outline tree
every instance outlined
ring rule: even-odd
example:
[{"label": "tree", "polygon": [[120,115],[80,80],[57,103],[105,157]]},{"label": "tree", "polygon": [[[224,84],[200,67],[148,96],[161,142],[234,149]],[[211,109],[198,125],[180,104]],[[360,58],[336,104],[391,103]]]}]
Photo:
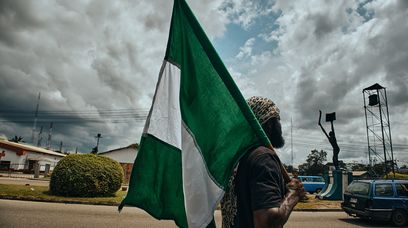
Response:
[{"label": "tree", "polygon": [[24,142],[23,139],[23,137],[15,135],[14,137],[8,140],[8,141],[13,142],[19,143],[20,142]]},{"label": "tree", "polygon": [[384,162],[379,162],[381,163],[377,163],[372,166],[372,169],[376,175],[381,176],[386,175],[384,174],[388,173],[388,170],[383,170],[385,169],[385,165]]},{"label": "tree", "polygon": [[355,164],[353,164],[352,168],[351,166],[352,171],[367,171],[369,167],[368,166],[367,164],[357,163]]},{"label": "tree", "polygon": [[297,172],[297,169],[295,168],[291,165],[289,165],[283,164],[284,168],[288,171],[287,172],[294,174],[292,173]]},{"label": "tree", "polygon": [[323,150],[319,151],[315,149],[311,151],[311,152],[308,156],[306,163],[299,165],[299,172],[303,175],[317,175],[322,174],[324,170],[327,170],[327,166],[323,164],[327,159],[327,152]]},{"label": "tree", "polygon": [[[339,160],[338,161],[338,166],[339,170],[347,170],[347,164],[345,163],[343,162],[345,161]],[[334,166],[333,162],[327,162],[326,165],[327,167]]]}]

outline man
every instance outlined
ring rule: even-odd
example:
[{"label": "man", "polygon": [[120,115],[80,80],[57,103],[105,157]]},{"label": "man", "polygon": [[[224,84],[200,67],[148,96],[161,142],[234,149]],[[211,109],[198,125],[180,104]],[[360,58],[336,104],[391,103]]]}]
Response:
[{"label": "man", "polygon": [[[305,194],[303,186],[299,180],[293,179],[286,185],[284,178],[282,174],[287,174],[274,150],[262,146],[253,148],[245,155],[241,159],[235,174],[231,179],[229,189],[222,202],[223,227],[227,228],[232,227],[256,228],[271,227],[282,227],[287,221],[294,207]],[[247,101],[274,148],[281,148],[284,144],[281,128],[279,110],[276,106],[270,99],[259,97],[252,97]]]}]

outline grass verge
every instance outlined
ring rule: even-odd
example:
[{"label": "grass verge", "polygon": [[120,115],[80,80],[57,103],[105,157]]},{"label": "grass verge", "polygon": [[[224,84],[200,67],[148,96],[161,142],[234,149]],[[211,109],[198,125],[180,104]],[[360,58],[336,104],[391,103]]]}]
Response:
[{"label": "grass verge", "polygon": [[341,202],[343,201],[322,200],[315,198],[315,195],[307,195],[308,197],[308,199],[300,202],[296,205],[295,210],[305,210],[312,209],[310,210],[316,209],[323,210],[328,209],[333,210],[337,209],[340,210],[341,208]]},{"label": "grass verge", "polygon": [[[115,196],[109,197],[67,197],[57,196],[51,195],[47,186],[34,186],[14,185],[10,185],[0,184],[0,199],[26,200],[65,203],[91,204],[98,205],[119,205],[123,198],[126,194],[126,191],[120,191],[116,192]],[[308,199],[302,202],[299,202],[295,208],[295,210],[310,210],[341,209],[340,205],[341,201],[335,201],[323,200],[315,199],[315,195],[308,195]]]},{"label": "grass verge", "polygon": [[119,190],[114,196],[110,197],[69,197],[57,196],[51,195],[47,186],[34,186],[14,185],[10,185],[0,184],[0,198],[3,199],[26,200],[35,201],[56,202],[63,203],[73,203],[86,204],[109,205],[119,205],[119,204],[127,192]]}]

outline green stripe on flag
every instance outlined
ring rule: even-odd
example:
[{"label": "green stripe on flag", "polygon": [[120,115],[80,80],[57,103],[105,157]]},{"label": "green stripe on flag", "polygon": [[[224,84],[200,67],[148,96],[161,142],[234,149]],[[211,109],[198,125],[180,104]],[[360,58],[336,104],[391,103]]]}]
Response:
[{"label": "green stripe on flag", "polygon": [[269,145],[269,142],[224,65],[189,8],[184,1],[175,1],[167,50],[165,59],[179,66],[181,70],[181,82],[180,101],[182,118],[194,136],[208,169],[218,185],[224,189],[227,184],[233,167],[238,160],[247,150],[251,146],[258,144]]},{"label": "green stripe on flag", "polygon": [[130,189],[126,197],[121,204],[120,209],[126,204],[133,205],[143,209],[157,219],[174,219],[179,227],[187,227],[187,222],[184,205],[184,201],[182,181],[181,158],[180,150],[170,145],[165,143],[151,135],[143,134],[141,141],[139,151],[132,170],[131,179],[129,185]]}]

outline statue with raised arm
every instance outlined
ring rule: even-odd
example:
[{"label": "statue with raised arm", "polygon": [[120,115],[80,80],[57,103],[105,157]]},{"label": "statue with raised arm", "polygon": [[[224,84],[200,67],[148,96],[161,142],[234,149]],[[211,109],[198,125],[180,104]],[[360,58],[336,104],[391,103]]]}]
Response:
[{"label": "statue with raised arm", "polygon": [[321,119],[322,113],[320,109],[319,112],[319,119],[318,124],[321,128],[324,134],[325,134],[329,141],[333,149],[333,165],[334,165],[336,170],[339,170],[338,157],[338,155],[340,151],[340,149],[337,143],[337,141],[335,135],[334,127],[333,122],[335,118],[328,121],[332,122],[331,123],[331,130],[328,135],[321,123]]}]

